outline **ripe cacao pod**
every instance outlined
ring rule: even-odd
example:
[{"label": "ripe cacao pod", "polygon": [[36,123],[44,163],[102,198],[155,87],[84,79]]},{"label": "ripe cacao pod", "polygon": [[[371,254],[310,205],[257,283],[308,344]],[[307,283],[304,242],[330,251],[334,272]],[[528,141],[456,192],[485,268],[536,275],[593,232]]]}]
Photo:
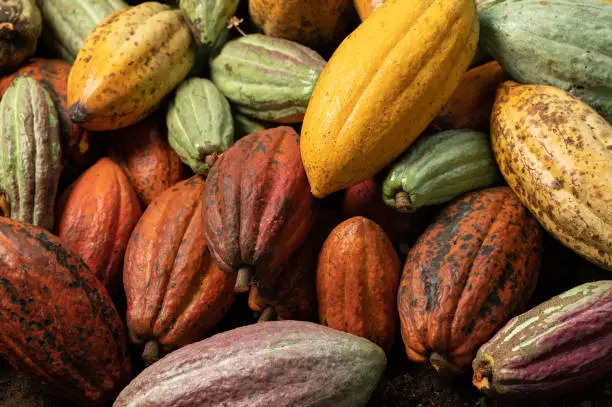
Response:
[{"label": "ripe cacao pod", "polygon": [[469,367],[479,346],[490,338],[514,313],[522,311],[536,284],[540,260],[541,236],[538,224],[512,191],[505,186],[472,192],[455,201],[445,208],[410,250],[403,271],[399,289],[398,302],[403,340],[408,357],[415,362],[424,362],[428,359],[438,371],[445,373],[458,373]]},{"label": "ripe cacao pod", "polygon": [[203,339],[206,334],[223,316],[232,304],[234,295],[235,275],[224,273],[216,265],[208,249],[204,236],[201,193],[205,182],[199,175],[171,187],[154,200],[144,213],[133,232],[126,251],[123,278],[127,299],[127,323],[131,341],[137,344],[147,343],[143,357],[156,359],[160,356],[147,352],[162,345],[167,350]]},{"label": "ripe cacao pod", "polygon": [[386,0],[376,11],[343,41],[323,70],[314,90],[305,116],[301,134],[301,153],[314,196],[320,198],[363,181],[372,177],[399,156],[424,130],[451,97],[474,56],[478,39],[478,19],[473,0],[439,0],[416,2],[401,0]]},{"label": "ripe cacao pod", "polygon": [[180,10],[176,10],[157,2],[146,2],[137,6],[120,9],[105,18],[86,38],[70,73],[68,84],[68,99],[71,121],[90,130],[111,130],[129,126],[149,115],[166,95],[186,77],[194,62],[191,33]]},{"label": "ripe cacao pod", "polygon": [[61,147],[59,135],[59,124],[56,110],[48,93],[37,81],[29,77],[21,76],[14,79],[2,98],[0,105],[0,165],[0,209],[4,216],[48,229],[52,229],[54,222],[54,208],[61,167]]},{"label": "ripe cacao pod", "polygon": [[121,168],[108,158],[102,158],[78,178],[62,195],[59,200],[57,232],[65,247],[79,254],[91,270],[104,284],[111,295],[115,295],[121,290],[123,258],[130,235],[141,215],[141,209],[137,196]]},{"label": "ripe cacao pod", "polygon": [[222,270],[228,272],[241,270],[237,283],[237,291],[248,291],[249,273],[262,271],[277,270],[301,245],[312,226],[315,202],[310,192],[299,151],[299,136],[291,127],[278,127],[249,135],[236,142],[212,167],[203,191],[205,232],[209,247]]},{"label": "ripe cacao pod", "polygon": [[245,407],[288,406],[299,407],[315,406],[326,407],[365,407],[386,366],[386,355],[378,346],[362,338],[309,322],[291,321],[269,321],[242,327],[216,335],[208,339],[184,347],[168,355],[142,373],[125,388],[114,403],[113,407],[141,406],[154,407],[177,405],[207,407],[220,406]]},{"label": "ripe cacao pod", "polygon": [[385,0],[354,0],[354,5],[362,21],[369,17],[372,12],[377,8],[384,3]]},{"label": "ripe cacao pod", "polygon": [[590,261],[608,270],[612,270],[612,126],[591,107],[562,90],[551,86],[535,85],[519,85],[513,82],[505,82],[498,90],[491,120],[491,130],[493,150],[501,171],[509,185],[544,227],[561,242]]},{"label": "ripe cacao pod", "polygon": [[487,395],[511,398],[524,398],[556,394],[584,386],[612,372],[612,291],[612,281],[604,280],[584,284],[563,293],[512,319],[489,341],[480,348],[473,364],[475,385]]},{"label": "ripe cacao pod", "polygon": [[386,205],[401,212],[413,212],[422,207],[445,203],[468,191],[491,186],[503,180],[494,158],[488,135],[468,129],[449,130],[421,138],[392,166],[383,184],[383,198]]},{"label": "ripe cacao pod", "polygon": [[99,405],[115,396],[131,377],[131,363],[128,355],[125,328],[104,287],[94,276],[79,256],[63,247],[59,238],[42,229],[0,217],[0,357],[6,358],[14,368],[34,379],[47,390],[63,398],[74,401],[81,405]]},{"label": "ripe cacao pod", "polygon": [[238,111],[246,115],[257,119],[279,123],[297,123],[302,121],[313,90],[320,73],[325,65],[323,58],[314,51],[298,43],[282,39],[256,34],[251,34],[228,42],[211,62],[211,79],[226,97],[237,106]]},{"label": "ripe cacao pod", "polygon": [[0,5],[0,74],[18,67],[35,52],[39,37],[42,31],[42,17],[39,9],[34,0],[4,0]]},{"label": "ripe cacao pod", "polygon": [[179,86],[167,112],[167,122],[169,143],[185,163],[197,174],[207,174],[218,155],[224,153],[234,142],[234,128],[232,114],[229,103],[212,82],[206,79],[198,78],[190,78]]},{"label": "ripe cacao pod", "polygon": [[109,157],[122,168],[142,203],[146,206],[156,197],[175,184],[185,178],[186,172],[182,165],[181,159],[171,147],[167,139],[167,132],[165,123],[157,115],[152,115],[131,126],[114,131],[109,140]]},{"label": "ripe cacao pod", "polygon": [[320,320],[323,325],[367,338],[382,347],[385,351],[389,351],[393,343],[397,328],[396,301],[400,270],[400,261],[391,242],[380,226],[368,219],[361,217],[356,217],[345,221],[336,227],[325,242],[319,256],[317,271],[317,293]]},{"label": "ripe cacao pod", "polygon": [[239,0],[179,0],[179,6],[186,18],[195,39],[199,46],[205,50],[209,51],[226,37],[228,21],[235,13],[239,4]]}]

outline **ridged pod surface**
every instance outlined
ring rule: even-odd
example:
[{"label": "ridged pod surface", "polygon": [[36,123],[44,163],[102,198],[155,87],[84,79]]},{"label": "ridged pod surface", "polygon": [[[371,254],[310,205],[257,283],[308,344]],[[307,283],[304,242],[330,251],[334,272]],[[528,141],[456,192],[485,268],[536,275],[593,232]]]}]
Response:
[{"label": "ridged pod surface", "polygon": [[133,125],[113,132],[112,136],[108,138],[109,144],[109,157],[122,168],[141,201],[145,206],[167,189],[186,177],[187,171],[183,168],[181,159],[171,147],[167,139],[166,122],[156,115],[152,115]]},{"label": "ridged pod surface", "polygon": [[354,5],[357,10],[360,17],[362,21],[369,17],[372,12],[382,4],[383,4],[385,0],[354,0]]},{"label": "ridged pod surface", "polygon": [[397,329],[396,302],[400,271],[400,261],[390,240],[380,226],[368,219],[361,217],[354,217],[343,222],[333,230],[324,244],[319,256],[317,270],[317,294],[320,320],[323,325],[369,339],[387,351],[391,349]]},{"label": "ridged pod surface", "polygon": [[77,179],[62,195],[59,200],[57,232],[65,247],[80,255],[90,269],[104,284],[111,296],[116,294],[122,289],[122,273],[123,259],[130,235],[142,213],[138,198],[126,176],[118,165],[108,158],[102,158]]},{"label": "ridged pod surface", "polygon": [[4,0],[0,5],[0,74],[20,66],[21,64],[35,52],[43,23],[41,14],[35,0]]},{"label": "ridged pod surface", "polygon": [[250,34],[228,42],[211,62],[211,79],[226,97],[235,104],[241,113],[257,119],[285,124],[301,122],[318,78],[325,65],[325,60],[313,50],[295,42],[257,34]]},{"label": "ridged pod surface", "polygon": [[243,268],[267,271],[276,269],[284,263],[303,242],[311,228],[314,216],[315,202],[310,192],[299,152],[299,136],[291,127],[278,127],[249,135],[239,140],[215,163],[210,172],[202,195],[206,238],[220,268],[227,272],[236,271]]},{"label": "ridged pod surface", "polygon": [[557,394],[587,385],[612,371],[612,286],[612,281],[603,280],[584,284],[563,293],[512,319],[489,341],[480,348],[473,363],[474,383],[480,390],[489,395],[511,398],[524,398]]},{"label": "ridged pod surface", "polygon": [[63,398],[74,401],[83,406],[99,405],[115,396],[131,377],[131,363],[128,355],[125,328],[104,287],[95,277],[78,255],[64,248],[58,238],[42,229],[0,217],[0,356],[7,359],[14,368],[28,375],[49,391]]},{"label": "ridged pod surface", "polygon": [[609,68],[612,64],[609,39],[612,35],[612,3],[598,0],[583,0],[579,2],[564,0],[513,0],[495,2],[480,9],[481,41],[488,53],[494,57],[511,77],[521,83],[551,85],[562,89],[581,99],[599,112],[607,121],[612,121],[612,76]]},{"label": "ridged pod surface", "polygon": [[206,334],[223,316],[233,302],[234,294],[235,275],[226,274],[217,267],[208,249],[204,236],[201,193],[205,180],[198,175],[173,186],[155,199],[147,209],[132,234],[125,257],[123,279],[125,287],[128,307],[126,318],[131,341],[137,344],[153,341],[167,350],[203,339]]},{"label": "ridged pod surface", "polygon": [[450,373],[461,372],[470,366],[479,346],[485,342],[516,312],[521,312],[533,292],[537,280],[541,253],[541,234],[537,223],[508,186],[471,192],[447,206],[410,250],[403,271],[398,294],[398,303],[403,341],[409,358],[416,362],[429,361],[439,372]]},{"label": "ridged pod surface", "polygon": [[470,129],[489,133],[490,118],[496,91],[501,83],[509,78],[497,61],[492,61],[471,69],[465,73],[461,82],[451,98],[438,114],[432,123],[443,130],[456,129]]},{"label": "ridged pod surface", "polygon": [[70,119],[67,101],[67,84],[71,66],[67,61],[51,59],[30,58],[26,64],[13,74],[0,78],[0,99],[14,78],[18,75],[22,75],[31,77],[39,82],[49,94],[54,103],[60,125],[60,135],[62,147],[62,158],[63,166],[60,181],[60,185],[69,183],[78,177],[83,170],[95,162],[100,149],[98,145],[92,137],[92,133],[73,123]]},{"label": "ridged pod surface", "polygon": [[156,2],[146,2],[137,6],[121,9],[106,17],[86,38],[71,71],[68,82],[68,100],[71,120],[90,130],[113,130],[131,125],[149,115],[163,98],[184,79],[194,63],[191,33],[180,11]]},{"label": "ridged pod surface", "polygon": [[112,407],[159,407],[173,405],[209,407],[225,405],[235,407],[264,407],[268,406],[289,407],[365,407],[386,366],[386,355],[378,346],[362,338],[309,322],[289,321],[275,321],[249,325],[225,332],[175,351],[147,369],[125,388],[114,403]]},{"label": "ridged pod surface", "polygon": [[239,4],[239,0],[179,0],[179,6],[185,15],[194,37],[200,47],[206,50],[210,50],[217,44],[219,39],[224,37],[227,29],[228,21],[235,13]]},{"label": "ridged pod surface", "polygon": [[267,35],[274,37],[282,38],[298,42],[314,49],[336,46],[347,34],[348,24],[348,12],[351,7],[352,0],[304,0],[300,1],[288,0],[249,0],[249,13],[252,20]]},{"label": "ridged pod surface", "polygon": [[185,163],[197,174],[207,175],[217,156],[227,151],[234,141],[234,125],[231,109],[228,101],[212,82],[206,79],[198,78],[190,78],[179,86],[167,112],[167,122],[169,143]]},{"label": "ridged pod surface", "polygon": [[466,129],[449,130],[421,138],[392,166],[383,184],[383,199],[388,206],[402,212],[414,212],[420,207],[445,203],[468,191],[491,186],[502,180],[491,147],[488,134]]},{"label": "ridged pod surface", "polygon": [[301,136],[301,153],[314,196],[320,198],[368,179],[389,164],[407,148],[429,124],[452,95],[474,56],[478,40],[478,20],[473,0],[438,0],[422,2],[411,2],[403,0],[387,0],[339,46],[321,74],[315,88],[304,119]]},{"label": "ridged pod surface", "polygon": [[54,222],[54,209],[58,183],[61,169],[61,148],[57,115],[53,102],[46,90],[30,77],[21,76],[14,79],[2,98],[0,105],[0,209],[4,216],[48,229],[52,229]]},{"label": "ridged pod surface", "polygon": [[551,86],[537,85],[519,85],[513,82],[505,82],[498,90],[491,119],[491,130],[493,149],[501,171],[510,186],[543,226],[561,242],[582,256],[608,270],[612,270],[612,126],[591,107],[562,90]]},{"label": "ridged pod surface", "polygon": [[108,15],[119,9],[128,7],[128,4],[121,0],[38,0],[48,31],[44,33],[52,37],[51,43],[58,54],[72,63],[78,54],[83,42],[92,30]]}]

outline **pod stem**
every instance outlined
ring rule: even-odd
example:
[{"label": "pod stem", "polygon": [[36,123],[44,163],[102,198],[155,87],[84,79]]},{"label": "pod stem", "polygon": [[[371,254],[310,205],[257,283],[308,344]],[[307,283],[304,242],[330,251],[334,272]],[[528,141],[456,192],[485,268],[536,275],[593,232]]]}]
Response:
[{"label": "pod stem", "polygon": [[210,154],[205,157],[205,164],[209,166],[209,168],[213,168],[212,167],[215,163],[219,159],[221,155],[215,152],[215,153]]},{"label": "pod stem", "polygon": [[410,213],[416,210],[410,197],[410,194],[404,191],[401,191],[395,194],[395,202],[396,210],[403,213]]},{"label": "pod stem", "polygon": [[277,319],[277,315],[275,310],[274,307],[268,305],[262,312],[259,317],[257,322],[259,322],[272,321]]},{"label": "pod stem", "polygon": [[480,362],[474,370],[473,381],[474,386],[478,388],[481,392],[485,393],[491,389],[491,385],[493,372],[492,364],[486,358],[484,361]]},{"label": "pod stem", "polygon": [[237,275],[234,292],[237,293],[244,293],[249,291],[249,287],[251,278],[251,268],[247,266],[239,268]]},{"label": "pod stem", "polygon": [[159,360],[161,351],[160,345],[158,341],[153,339],[146,342],[141,357],[144,362],[146,367],[150,366]]},{"label": "pod stem", "polygon": [[242,36],[246,36],[247,34],[240,28],[240,24],[245,20],[241,19],[236,16],[233,16],[229,18],[227,27],[228,29],[235,28]]},{"label": "pod stem", "polygon": [[460,373],[461,370],[451,362],[449,361],[447,357],[436,352],[430,354],[429,360],[431,364],[439,374],[444,376],[448,376]]}]

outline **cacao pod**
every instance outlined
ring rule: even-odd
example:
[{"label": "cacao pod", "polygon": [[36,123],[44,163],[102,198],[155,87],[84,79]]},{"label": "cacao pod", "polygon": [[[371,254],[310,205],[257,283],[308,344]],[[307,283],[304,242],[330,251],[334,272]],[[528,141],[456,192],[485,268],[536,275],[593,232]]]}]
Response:
[{"label": "cacao pod", "polygon": [[36,4],[35,0],[4,0],[0,5],[0,74],[18,67],[35,52],[39,37],[42,31],[42,17],[39,9]]},{"label": "cacao pod", "polygon": [[473,364],[475,385],[487,395],[511,398],[524,398],[556,394],[584,386],[612,371],[612,286],[612,281],[603,280],[584,284],[563,293],[512,319],[489,341],[480,348]]},{"label": "cacao pod", "polygon": [[396,307],[396,296],[399,283],[400,261],[391,242],[380,226],[368,219],[361,217],[356,217],[343,222],[333,230],[324,244],[320,254],[317,270],[317,293],[320,320],[323,325],[367,338],[382,347],[385,351],[389,351],[393,343],[397,328]]},{"label": "cacao pod", "polygon": [[57,233],[66,247],[79,254],[91,270],[104,284],[111,295],[115,295],[121,290],[123,257],[132,231],[141,215],[140,203],[126,176],[118,165],[107,158],[102,158],[77,179],[60,197]]},{"label": "cacao pod", "polygon": [[237,283],[237,291],[246,291],[252,270],[264,272],[277,269],[293,254],[302,243],[312,226],[315,202],[310,192],[299,151],[299,136],[291,127],[280,127],[251,134],[239,140],[215,163],[210,172],[203,192],[205,233],[208,244],[221,269],[227,272],[241,270]]},{"label": "cacao pod", "polygon": [[42,229],[0,217],[0,356],[5,357],[14,368],[30,376],[52,393],[83,405],[99,405],[115,396],[131,377],[131,363],[128,355],[125,328],[104,287],[76,254],[65,249],[58,238]]},{"label": "cacao pod", "polygon": [[216,265],[207,247],[204,237],[201,196],[204,180],[198,175],[171,187],[154,200],[144,213],[133,232],[126,251],[123,277],[126,292],[128,309],[126,318],[131,340],[138,345],[147,342],[143,356],[146,360],[151,357],[155,360],[159,355],[148,353],[162,345],[167,350],[203,339],[206,334],[223,316],[233,302],[235,275],[223,273]]},{"label": "cacao pod", "polygon": [[292,41],[255,34],[251,34],[228,42],[211,61],[211,79],[226,97],[237,106],[239,112],[257,119],[279,123],[297,123],[302,121],[313,90],[325,62],[321,56],[311,49]]},{"label": "cacao pod", "polygon": [[267,128],[275,127],[275,125],[263,122],[260,122],[252,119],[247,116],[238,113],[234,115],[234,119],[235,139],[238,139],[247,135],[263,130]]},{"label": "cacao pod", "polygon": [[468,191],[491,186],[502,180],[493,155],[488,135],[468,129],[449,130],[421,138],[392,166],[383,184],[383,198],[386,205],[401,212],[413,212],[422,207],[445,203]]},{"label": "cacao pod", "polygon": [[191,33],[180,11],[156,2],[146,2],[137,6],[120,9],[105,18],[86,38],[70,73],[68,84],[68,99],[71,121],[90,130],[111,130],[129,126],[149,115],[166,95],[186,77],[194,62]]},{"label": "cacao pod", "polygon": [[186,172],[183,167],[180,158],[171,147],[167,139],[167,132],[165,123],[156,116],[152,115],[133,125],[113,132],[112,137],[109,137],[109,157],[122,168],[139,198],[145,206],[167,189],[186,177]]},{"label": "cacao pod", "polygon": [[385,0],[354,0],[354,5],[362,21],[369,17],[372,12],[382,4],[383,4]]},{"label": "cacao pod", "polygon": [[227,33],[227,21],[235,14],[240,0],[179,0],[179,6],[186,18],[195,39],[199,46],[205,50],[209,51],[223,39]]},{"label": "cacao pod", "polygon": [[234,128],[232,114],[229,103],[212,82],[206,79],[196,78],[190,78],[179,86],[167,112],[167,122],[169,143],[185,163],[197,174],[207,174],[218,155],[224,153],[233,144],[234,136]]},{"label": "cacao pod", "polygon": [[612,126],[592,108],[563,90],[551,86],[535,85],[519,85],[513,82],[505,82],[498,90],[491,119],[491,129],[493,149],[501,171],[509,185],[539,221],[554,237],[582,256],[608,270],[612,270]]},{"label": "cacao pod", "polygon": [[541,248],[541,236],[538,224],[512,191],[505,186],[472,192],[453,202],[444,209],[411,249],[404,267],[399,288],[398,303],[403,340],[408,357],[415,362],[430,361],[440,373],[458,373],[469,367],[479,346],[486,341],[516,312],[521,312],[532,293],[537,280]]},{"label": "cacao pod", "polygon": [[168,355],[142,373],[123,390],[115,402],[114,407],[140,406],[155,407],[174,405],[209,407],[217,406],[248,407],[265,407],[271,405],[281,407],[365,407],[386,366],[386,358],[384,352],[370,341],[339,331],[309,322],[291,321],[269,321],[242,327],[216,335],[208,339],[184,347]]},{"label": "cacao pod", "polygon": [[61,148],[59,134],[59,124],[56,111],[48,92],[31,77],[19,76],[14,79],[2,98],[0,106],[0,209],[4,216],[48,229],[52,229],[54,222],[54,208],[61,167]]}]

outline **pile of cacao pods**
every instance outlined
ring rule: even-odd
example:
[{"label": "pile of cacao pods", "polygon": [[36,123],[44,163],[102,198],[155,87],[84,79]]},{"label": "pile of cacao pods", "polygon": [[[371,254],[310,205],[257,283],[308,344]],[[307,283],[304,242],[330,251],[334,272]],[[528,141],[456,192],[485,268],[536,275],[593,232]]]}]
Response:
[{"label": "pile of cacao pods", "polygon": [[[579,388],[612,372],[612,279],[582,280],[574,288],[534,305],[530,302],[542,263],[542,237],[551,236],[601,270],[612,270],[612,3],[598,0],[242,0],[181,0],[166,3],[113,0],[3,0],[0,11],[0,357],[52,393],[80,405],[149,406],[366,406],[387,365],[386,356],[400,333],[408,360],[433,366],[442,375],[465,375],[484,394],[504,400],[545,398]],[[228,310],[240,300],[256,314],[252,321],[219,327]]]}]

